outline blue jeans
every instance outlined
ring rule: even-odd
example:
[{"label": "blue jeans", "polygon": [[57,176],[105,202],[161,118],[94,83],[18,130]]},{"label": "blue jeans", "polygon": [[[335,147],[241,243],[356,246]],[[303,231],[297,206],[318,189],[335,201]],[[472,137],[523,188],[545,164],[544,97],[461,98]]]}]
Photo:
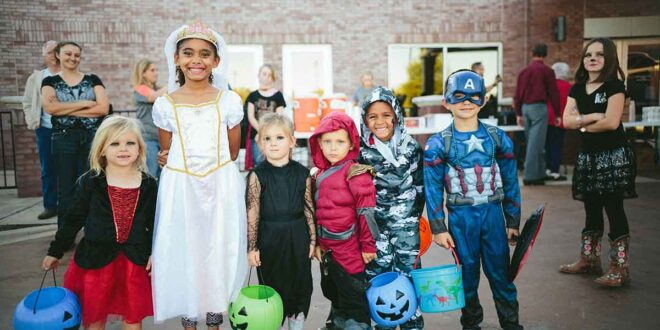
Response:
[{"label": "blue jeans", "polygon": [[257,166],[264,161],[264,156],[257,144],[257,141],[253,138],[251,142],[251,146],[253,158],[254,166],[255,167]]},{"label": "blue jeans", "polygon": [[158,153],[160,150],[160,146],[158,140],[153,140],[149,139],[145,140],[146,148],[146,157],[147,157],[146,161],[149,174],[157,178],[159,177],[161,170],[158,164]]},{"label": "blue jeans", "polygon": [[51,142],[52,128],[40,127],[35,130],[37,146],[41,168],[41,184],[44,208],[50,210],[57,210],[57,178],[55,170],[54,158],[51,151]]},{"label": "blue jeans", "polygon": [[62,226],[64,219],[74,195],[77,178],[83,173],[89,170],[89,155],[92,141],[96,131],[83,128],[67,128],[52,132],[52,150],[57,178],[58,204],[58,227]]},{"label": "blue jeans", "polygon": [[542,180],[546,176],[545,171],[546,169],[544,152],[548,120],[547,113],[548,109],[545,103],[522,104],[522,112],[524,120],[524,125],[527,141],[523,180],[533,181],[531,180]]}]

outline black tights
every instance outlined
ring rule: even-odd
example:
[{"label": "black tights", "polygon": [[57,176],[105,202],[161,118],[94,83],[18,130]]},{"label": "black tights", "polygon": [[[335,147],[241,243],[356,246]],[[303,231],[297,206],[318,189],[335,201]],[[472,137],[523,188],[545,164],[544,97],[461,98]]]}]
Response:
[{"label": "black tights", "polygon": [[586,220],[585,231],[604,231],[604,225],[603,208],[604,208],[608,218],[610,227],[609,238],[613,240],[629,233],[628,221],[623,206],[623,198],[620,196],[612,194],[605,194],[598,197],[585,198],[584,204],[586,215]]}]

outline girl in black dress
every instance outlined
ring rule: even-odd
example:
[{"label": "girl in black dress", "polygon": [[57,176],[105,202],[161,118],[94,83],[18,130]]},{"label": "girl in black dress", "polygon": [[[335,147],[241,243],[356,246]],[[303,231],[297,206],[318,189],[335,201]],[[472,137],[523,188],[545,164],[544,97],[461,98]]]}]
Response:
[{"label": "girl in black dress", "polygon": [[568,274],[583,273],[601,274],[600,243],[604,227],[603,208],[607,214],[609,222],[609,238],[610,242],[609,267],[607,273],[596,279],[597,283],[607,286],[621,286],[630,280],[628,265],[629,232],[628,223],[623,205],[623,199],[636,197],[635,184],[636,167],[634,153],[627,140],[621,121],[625,97],[624,75],[619,65],[615,44],[608,38],[599,38],[589,41],[582,52],[582,61],[576,73],[576,83],[571,89],[563,116],[564,126],[568,129],[579,129],[582,142],[582,147],[577,157],[572,186],[573,198],[584,202],[586,217],[586,223],[582,233],[580,258],[574,263],[560,266],[560,271]]},{"label": "girl in black dress", "polygon": [[267,114],[258,121],[260,129],[257,139],[266,160],[249,172],[246,196],[248,223],[248,256],[250,265],[260,267],[259,282],[274,288],[282,297],[288,329],[303,329],[304,320],[308,313],[312,291],[311,260],[316,242],[311,180],[308,169],[299,163],[290,159],[292,149],[295,145],[292,121],[278,114]]}]

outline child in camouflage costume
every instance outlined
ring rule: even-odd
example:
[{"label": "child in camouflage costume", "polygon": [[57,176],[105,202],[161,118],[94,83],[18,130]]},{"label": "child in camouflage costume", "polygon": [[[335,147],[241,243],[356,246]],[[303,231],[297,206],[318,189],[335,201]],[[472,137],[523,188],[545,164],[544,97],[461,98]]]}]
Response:
[{"label": "child in camouflage costume", "polygon": [[[408,276],[413,267],[419,253],[420,242],[419,231],[419,219],[424,208],[423,175],[423,155],[421,147],[406,131],[400,105],[390,89],[378,87],[362,102],[361,128],[362,132],[359,162],[373,167],[376,173],[374,180],[376,188],[376,199],[375,218],[381,234],[376,238],[377,259],[368,265],[366,272],[371,277],[386,272],[395,271]],[[401,325],[401,329],[422,329],[424,324],[421,314],[418,310],[409,321]]]}]

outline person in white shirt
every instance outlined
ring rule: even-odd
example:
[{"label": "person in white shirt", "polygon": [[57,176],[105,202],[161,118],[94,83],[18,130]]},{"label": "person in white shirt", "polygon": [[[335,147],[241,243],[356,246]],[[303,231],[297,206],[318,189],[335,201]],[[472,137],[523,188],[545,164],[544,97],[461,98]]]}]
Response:
[{"label": "person in white shirt", "polygon": [[48,219],[57,215],[57,191],[56,176],[53,159],[51,152],[51,136],[52,130],[51,115],[44,111],[42,107],[41,94],[41,83],[44,78],[57,74],[60,70],[60,66],[55,57],[54,51],[58,43],[57,41],[49,40],[42,45],[42,52],[45,68],[41,70],[35,70],[28,78],[25,88],[23,102],[23,108],[28,129],[35,130],[38,151],[41,167],[41,173],[42,191],[44,211],[38,215],[38,219]]}]

